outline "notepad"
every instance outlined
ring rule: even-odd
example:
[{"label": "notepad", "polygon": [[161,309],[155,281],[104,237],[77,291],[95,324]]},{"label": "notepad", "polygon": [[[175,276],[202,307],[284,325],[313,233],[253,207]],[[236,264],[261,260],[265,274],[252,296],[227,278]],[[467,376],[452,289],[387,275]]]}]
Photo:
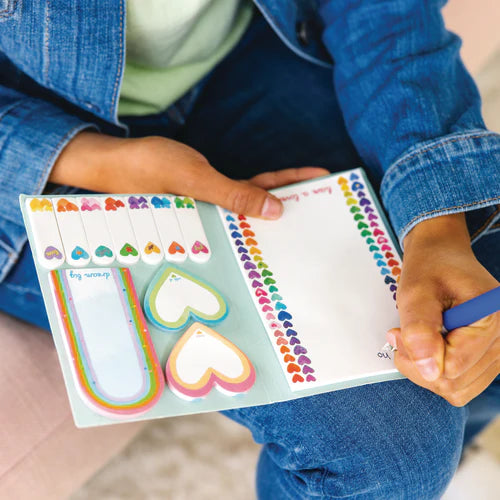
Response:
[{"label": "notepad", "polygon": [[357,169],[273,190],[286,207],[280,221],[252,218],[188,198],[166,194],[21,196],[20,202],[76,425],[84,427],[274,403],[358,385],[400,378],[390,354],[381,350],[388,329],[399,325],[395,299],[401,268],[400,250],[363,170]]}]

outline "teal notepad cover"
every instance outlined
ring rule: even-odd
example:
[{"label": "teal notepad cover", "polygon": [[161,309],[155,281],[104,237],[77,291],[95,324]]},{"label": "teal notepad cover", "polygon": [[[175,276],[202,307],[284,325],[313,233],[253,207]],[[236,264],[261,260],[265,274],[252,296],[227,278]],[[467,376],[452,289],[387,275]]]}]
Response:
[{"label": "teal notepad cover", "polygon": [[[227,311],[220,320],[205,323],[238,347],[249,359],[255,370],[255,383],[247,393],[229,396],[214,389],[203,399],[185,400],[166,386],[158,399],[144,414],[116,418],[100,414],[82,398],[64,339],[58,309],[50,282],[50,271],[43,266],[33,251],[36,267],[75,422],[78,427],[88,427],[130,421],[151,419],[273,403],[369,383],[402,378],[392,364],[391,354],[380,352],[386,331],[367,331],[364,335],[371,340],[369,358],[380,365],[380,369],[336,375],[335,370],[328,367],[328,358],[321,351],[335,353],[332,357],[340,368],[363,355],[359,340],[353,341],[357,324],[374,324],[397,326],[397,313],[393,297],[401,260],[398,244],[363,170],[356,169],[274,190],[274,194],[282,198],[285,206],[284,221],[270,222],[243,218],[204,202],[197,202],[197,209],[211,249],[210,259],[203,264],[187,258],[183,263],[169,263],[164,260],[153,266],[141,260],[131,266],[124,266],[116,261],[102,268],[127,268],[146,316],[146,323],[162,372],[173,349],[182,334],[195,320],[191,317],[183,328],[171,331],[147,319],[152,314],[143,307],[147,291],[159,271],[172,267],[199,280],[215,290],[225,301]],[[266,320],[266,314],[274,315],[289,346],[294,336],[310,350],[300,366],[293,352],[294,362],[284,362],[271,320]],[[270,275],[262,276],[263,267],[254,269],[260,274],[258,280],[247,277],[253,269],[245,269],[240,246],[246,247],[251,262],[266,262]],[[21,195],[20,202],[30,243],[34,247],[36,242],[28,207],[34,197]],[[256,289],[261,289],[271,297],[269,289],[273,284],[281,298],[268,304],[272,312],[263,312]],[[307,298],[301,298],[300,286],[295,285],[304,278],[304,284],[319,283],[318,310],[309,296],[315,293],[312,284]],[[293,335],[294,327],[282,328],[287,315],[301,328]],[[309,248],[299,233],[307,229],[315,243]],[[247,246],[241,224],[255,234]],[[304,381],[292,382],[291,364],[298,367],[297,375]],[[372,300],[359,303],[353,290]],[[65,195],[65,199],[76,203],[81,196]],[[330,268],[340,278],[324,278]],[[302,300],[313,313],[310,318],[302,308]],[[320,290],[337,290],[330,299]],[[337,220],[343,230],[337,235],[333,229]],[[103,202],[110,195],[91,195]],[[65,262],[59,269],[78,269]],[[342,293],[342,282],[348,285],[349,293]],[[323,235],[330,248],[320,246]],[[239,236],[233,237],[232,218]],[[377,314],[377,303],[387,314]],[[362,319],[365,309],[372,317]],[[329,255],[336,255],[337,262],[331,261]],[[37,196],[39,200],[58,197]],[[100,267],[91,262],[86,268]],[[294,254],[300,255],[300,262],[294,260]],[[349,279],[348,269],[356,280]],[[348,328],[342,327],[351,318]],[[309,373],[311,382],[305,381]],[[371,282],[374,290],[370,296]]]}]

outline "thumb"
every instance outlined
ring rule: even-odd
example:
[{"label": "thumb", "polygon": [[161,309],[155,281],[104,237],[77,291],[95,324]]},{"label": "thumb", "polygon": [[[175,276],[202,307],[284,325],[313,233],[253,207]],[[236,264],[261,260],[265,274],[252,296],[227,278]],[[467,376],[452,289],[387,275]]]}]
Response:
[{"label": "thumb", "polygon": [[213,203],[230,210],[235,213],[240,214],[268,219],[278,219],[281,215],[283,211],[283,206],[280,200],[265,190],[261,188],[251,184],[230,179],[219,172],[215,170],[210,170],[200,189],[193,193],[194,197],[202,201]]},{"label": "thumb", "polygon": [[429,297],[429,293],[421,292],[413,292],[407,298],[402,290],[398,302],[398,310],[400,315],[401,329],[401,338],[408,356],[414,362],[417,369],[423,378],[428,381],[433,381],[440,377],[443,371],[445,344],[444,339],[441,333],[442,327],[442,307],[439,300]]}]

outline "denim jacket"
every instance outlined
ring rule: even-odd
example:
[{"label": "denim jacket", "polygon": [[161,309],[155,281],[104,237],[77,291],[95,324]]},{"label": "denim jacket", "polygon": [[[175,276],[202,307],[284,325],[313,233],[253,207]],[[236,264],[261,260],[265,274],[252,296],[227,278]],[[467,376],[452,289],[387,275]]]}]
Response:
[{"label": "denim jacket", "polygon": [[[459,38],[445,30],[440,10],[445,0],[253,0],[256,5],[284,43],[299,56],[317,65],[332,66],[332,77],[348,130],[366,165],[382,174],[381,196],[400,241],[415,224],[427,218],[449,213],[475,210],[477,225],[495,231],[500,210],[494,207],[500,203],[500,135],[487,131],[481,117],[478,91],[459,58]],[[107,133],[127,135],[118,120],[117,107],[125,60],[125,0],[0,0],[0,281],[15,262],[26,238],[17,199],[20,192],[34,194],[42,192],[57,156],[74,135],[83,129],[94,126]]]}]

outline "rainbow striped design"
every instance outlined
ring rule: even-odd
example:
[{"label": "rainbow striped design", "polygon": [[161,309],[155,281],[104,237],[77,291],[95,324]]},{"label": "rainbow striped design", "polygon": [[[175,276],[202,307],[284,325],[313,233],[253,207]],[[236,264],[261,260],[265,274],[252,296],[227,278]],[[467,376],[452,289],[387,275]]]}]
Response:
[{"label": "rainbow striped design", "polygon": [[[83,324],[77,313],[68,278],[71,269],[51,270],[50,278],[64,341],[67,349],[77,390],[85,403],[96,412],[113,417],[125,418],[146,412],[157,402],[164,388],[164,377],[152,343],[129,270],[125,268],[99,268],[99,271],[109,272],[113,281],[113,290],[118,296],[129,331],[112,332],[119,335],[130,347],[130,340],[134,349],[136,361],[141,371],[142,385],[139,391],[133,394],[127,394],[126,387],[120,387],[120,394],[112,394],[102,388],[99,379],[99,367],[89,354],[84,334],[90,326]],[[110,313],[104,309],[98,294],[92,302],[93,312],[98,318]],[[107,364],[105,369],[113,371],[113,366]],[[120,345],[116,345],[117,350],[119,355]],[[106,335],[106,330],[98,334]],[[83,269],[77,272],[88,271]]]},{"label": "rainbow striped design", "polygon": [[390,237],[386,233],[384,225],[380,220],[376,209],[372,207],[372,202],[364,191],[365,187],[360,180],[359,176],[353,172],[348,179],[342,176],[338,178],[337,182],[346,199],[346,203],[360,232],[360,236],[364,238],[369,250],[372,254],[375,263],[380,270],[380,272],[393,295],[393,299],[396,300],[397,284],[399,282],[401,271],[401,265],[398,259],[398,254],[391,245]]}]

